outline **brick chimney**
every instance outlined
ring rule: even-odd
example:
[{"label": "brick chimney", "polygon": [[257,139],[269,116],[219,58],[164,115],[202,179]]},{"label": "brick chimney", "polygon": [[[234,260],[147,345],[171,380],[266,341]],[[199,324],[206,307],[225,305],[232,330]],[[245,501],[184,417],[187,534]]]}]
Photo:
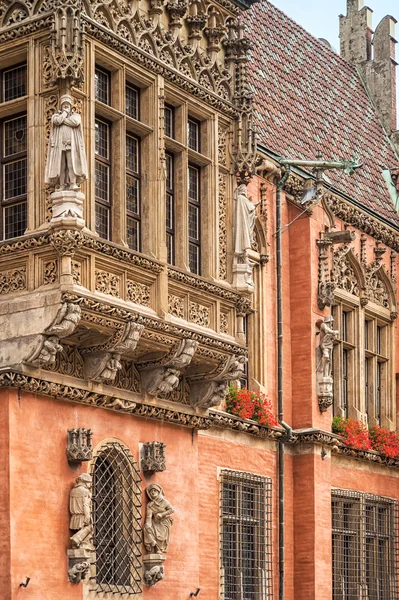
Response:
[{"label": "brick chimney", "polygon": [[347,0],[347,16],[340,15],[340,38],[341,56],[359,68],[368,91],[374,102],[377,113],[387,132],[392,138],[395,143],[399,142],[399,132],[396,132],[397,125],[396,98],[396,72],[395,49],[396,41],[394,37],[396,20],[392,16],[387,16],[381,21],[373,36],[372,25],[372,11],[363,5],[363,0]]}]

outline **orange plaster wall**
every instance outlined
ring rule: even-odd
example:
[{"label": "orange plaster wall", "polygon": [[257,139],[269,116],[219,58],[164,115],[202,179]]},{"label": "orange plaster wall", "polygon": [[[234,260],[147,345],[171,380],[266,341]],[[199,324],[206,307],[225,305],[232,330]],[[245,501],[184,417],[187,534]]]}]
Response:
[{"label": "orange plaster wall", "polygon": [[[238,434],[237,442],[222,440],[212,436],[204,435],[199,433],[199,476],[198,489],[200,504],[199,536],[201,540],[200,551],[200,580],[201,596],[207,600],[219,600],[219,524],[220,484],[217,478],[218,468],[223,468],[244,471],[272,478],[273,509],[272,520],[273,560],[273,571],[274,593],[277,594],[278,572],[278,548],[277,544],[278,528],[277,505],[276,452],[240,443]],[[287,564],[287,579],[292,582],[292,575]],[[293,596],[287,593],[286,600],[293,600]],[[288,555],[292,551],[288,540]],[[291,582],[287,589],[292,590]]]},{"label": "orange plaster wall", "polygon": [[[153,599],[172,600],[189,598],[189,593],[198,585],[198,538],[197,527],[199,504],[197,489],[197,440],[188,429],[124,415],[102,409],[79,405],[23,393],[18,402],[18,392],[10,390],[11,524],[12,552],[11,557],[12,599],[35,600],[81,600],[83,586],[68,584],[66,552],[69,534],[69,516],[68,507],[69,491],[79,473],[87,470],[87,462],[75,471],[69,467],[66,458],[67,428],[84,427],[93,429],[93,444],[97,445],[102,439],[114,437],[125,443],[137,461],[140,442],[156,440],[166,443],[167,470],[143,481],[143,489],[151,482],[157,482],[163,486],[166,497],[170,499],[176,512],[172,528],[168,556],[165,565],[166,578],[153,588],[145,588],[144,597],[149,600]],[[26,589],[18,587],[27,575],[32,580]],[[3,579],[0,585],[0,600],[9,599],[3,595]],[[1,413],[1,426],[5,416]],[[0,445],[4,434],[0,433]],[[3,485],[0,490],[3,495]]]},{"label": "orange plaster wall", "polygon": [[389,475],[389,468],[385,474],[374,473],[367,469],[367,463],[361,464],[362,468],[357,469],[354,467],[339,464],[339,457],[333,460],[331,480],[331,487],[358,491],[387,497],[395,499],[399,499],[399,478]]},{"label": "orange plaster wall", "polygon": [[0,596],[2,600],[11,600],[10,579],[10,526],[9,481],[10,477],[9,460],[9,413],[8,409],[9,403],[9,390],[0,390]]}]

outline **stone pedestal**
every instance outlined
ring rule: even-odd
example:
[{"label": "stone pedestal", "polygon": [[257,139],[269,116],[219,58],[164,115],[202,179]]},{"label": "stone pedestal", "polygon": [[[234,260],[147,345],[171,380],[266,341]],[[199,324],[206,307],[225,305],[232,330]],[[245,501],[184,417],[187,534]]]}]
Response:
[{"label": "stone pedestal", "polygon": [[68,569],[68,578],[71,583],[79,583],[86,578],[90,568],[90,561],[92,557],[92,550],[88,548],[78,548],[74,549],[67,549]]},{"label": "stone pedestal", "polygon": [[144,583],[148,586],[152,586],[164,578],[164,569],[163,564],[166,559],[166,556],[160,553],[158,554],[148,554],[143,556],[144,574]]},{"label": "stone pedestal", "polygon": [[51,194],[52,208],[52,217],[50,222],[51,226],[60,224],[82,229],[85,224],[83,217],[83,202],[85,197],[83,193],[73,190],[62,190],[60,191],[56,191]]},{"label": "stone pedestal", "polygon": [[317,391],[319,406],[321,412],[326,412],[333,403],[333,377],[323,377],[319,372],[317,375]]},{"label": "stone pedestal", "polygon": [[245,255],[235,255],[234,259],[233,268],[233,284],[239,291],[250,292],[254,292],[254,284],[252,275],[254,263]]}]

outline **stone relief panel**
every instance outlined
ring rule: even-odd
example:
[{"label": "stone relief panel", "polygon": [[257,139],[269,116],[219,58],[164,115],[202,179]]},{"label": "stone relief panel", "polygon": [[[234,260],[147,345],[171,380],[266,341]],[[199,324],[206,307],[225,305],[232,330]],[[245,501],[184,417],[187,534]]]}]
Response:
[{"label": "stone relief panel", "polygon": [[27,289],[27,275],[26,266],[20,266],[22,267],[5,270],[0,272],[0,295],[4,295]]},{"label": "stone relief panel", "polygon": [[99,269],[95,269],[95,290],[102,293],[110,295],[116,297],[120,297],[120,276]]},{"label": "stone relief panel", "polygon": [[195,323],[204,327],[211,327],[211,311],[209,306],[206,306],[199,303],[190,301],[189,306],[189,321]]},{"label": "stone relief panel", "polygon": [[43,263],[43,285],[47,285],[55,283],[58,281],[58,260],[57,259],[53,260],[50,260]]},{"label": "stone relief panel", "polygon": [[226,175],[220,172],[218,177],[219,195],[218,207],[219,227],[219,277],[222,281],[227,279],[227,209],[226,186]]},{"label": "stone relief panel", "polygon": [[150,294],[150,286],[139,282],[128,279],[126,283],[126,300],[148,307],[150,306],[151,295]]},{"label": "stone relief panel", "polygon": [[168,309],[169,313],[177,317],[181,318],[185,318],[185,298],[172,294],[168,294],[168,303],[169,307]]}]

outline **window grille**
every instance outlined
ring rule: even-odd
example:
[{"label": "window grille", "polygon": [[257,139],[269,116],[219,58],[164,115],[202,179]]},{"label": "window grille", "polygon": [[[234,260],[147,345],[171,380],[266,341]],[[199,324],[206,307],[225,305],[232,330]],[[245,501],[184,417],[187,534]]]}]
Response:
[{"label": "window grille", "polygon": [[141,481],[139,472],[132,456],[126,448],[117,442],[110,442],[102,446],[92,466],[93,486],[93,534],[96,555],[95,566],[95,574],[91,579],[94,584],[93,591],[117,594],[135,595],[141,592],[140,560],[141,556]]},{"label": "window grille", "polygon": [[332,540],[333,600],[357,600],[362,597],[371,600],[396,600],[399,594],[398,581],[398,531],[399,521],[398,502],[388,498],[346,490],[332,490]]},{"label": "window grille", "polygon": [[272,555],[271,540],[271,522],[272,500],[271,479],[246,473],[223,470],[221,474],[221,568],[222,572],[221,583],[223,600],[268,600],[272,598],[272,580],[271,559]]},{"label": "window grille", "polygon": [[27,118],[25,114],[17,117],[13,117],[0,122],[1,143],[0,154],[1,169],[0,174],[1,203],[2,239],[8,239],[23,235],[27,226],[27,126]]}]

